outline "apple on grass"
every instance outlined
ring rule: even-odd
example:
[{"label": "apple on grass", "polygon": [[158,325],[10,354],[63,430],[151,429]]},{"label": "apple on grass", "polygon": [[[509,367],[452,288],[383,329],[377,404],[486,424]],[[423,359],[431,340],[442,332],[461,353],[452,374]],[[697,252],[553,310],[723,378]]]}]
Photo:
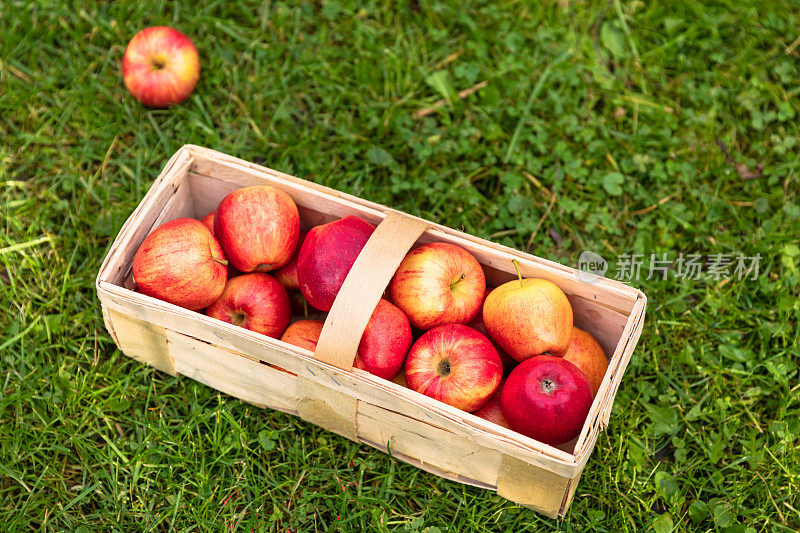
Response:
[{"label": "apple on grass", "polygon": [[410,349],[405,363],[405,376],[409,388],[460,409],[471,412],[483,406],[499,386],[502,376],[502,364],[496,349],[487,338],[473,329],[461,324],[446,324],[427,331]]},{"label": "apple on grass", "polygon": [[330,311],[336,296],[357,257],[374,231],[375,226],[356,216],[351,215],[338,220],[312,228],[307,234],[298,254],[297,267],[297,276],[302,294],[312,306],[322,311]]},{"label": "apple on grass", "polygon": [[426,330],[446,324],[466,324],[473,320],[479,311],[486,287],[483,269],[475,258],[467,251],[459,246],[443,242],[433,242],[416,248],[407,254],[398,268],[390,284],[391,300],[406,313],[410,321],[415,327]]},{"label": "apple on grass", "polygon": [[122,71],[124,84],[133,96],[147,106],[156,107],[165,107],[182,102],[190,95],[199,80],[200,72],[200,64],[198,52],[191,40],[181,32],[173,28],[162,26],[146,28],[138,32],[128,43],[122,61]]},{"label": "apple on grass", "polygon": [[282,190],[267,185],[247,187],[233,191],[220,202],[213,219],[214,232],[232,265],[242,272],[266,272],[277,269],[288,263],[295,250],[299,236],[299,213],[296,205],[290,196]]},{"label": "apple on grass", "polygon": [[222,294],[205,312],[209,316],[278,339],[290,323],[291,313],[289,299],[285,289],[274,277],[264,273],[251,273],[238,276],[228,281]]},{"label": "apple on grass", "polygon": [[223,292],[227,279],[226,267],[228,263],[220,245],[205,225],[195,219],[187,218],[179,218],[163,224],[146,237],[135,254],[132,267],[133,277],[139,292],[191,310],[200,310],[214,302]]},{"label": "apple on grass", "polygon": [[569,346],[566,353],[563,358],[569,361],[579,368],[588,379],[591,386],[593,396],[597,394],[608,367],[608,360],[602,348],[591,334],[576,327],[573,327]]},{"label": "apple on grass", "polygon": [[494,289],[487,297],[483,307],[483,320],[492,339],[515,360],[523,361],[527,358],[547,353],[557,356],[563,356],[566,352],[572,332],[573,316],[571,305],[562,290],[555,284],[547,280],[535,278],[522,279],[518,269],[519,279],[508,282]]},{"label": "apple on grass", "polygon": [[502,414],[513,430],[550,445],[556,446],[568,442],[579,435],[592,403],[592,393],[588,379],[576,366],[560,357],[540,355],[528,359],[519,364],[508,377],[502,390],[500,400]]}]

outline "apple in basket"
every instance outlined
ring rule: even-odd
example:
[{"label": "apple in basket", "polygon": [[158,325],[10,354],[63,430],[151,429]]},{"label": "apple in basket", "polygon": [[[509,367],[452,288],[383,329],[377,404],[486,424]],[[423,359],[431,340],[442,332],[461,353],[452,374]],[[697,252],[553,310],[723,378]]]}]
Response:
[{"label": "apple in basket", "polygon": [[570,343],[566,353],[563,358],[569,361],[579,368],[587,377],[591,386],[592,394],[596,395],[599,389],[608,367],[608,361],[602,348],[591,334],[576,327],[573,327]]},{"label": "apple in basket", "polygon": [[[519,363],[510,356],[494,342],[489,333],[484,322],[482,310],[483,305],[482,303],[481,310],[476,315],[474,319],[466,325],[471,327],[491,340],[497,349],[503,364],[504,374],[507,374]],[[483,302],[484,302],[493,289],[487,287]]]},{"label": "apple in basket", "polygon": [[266,272],[280,268],[289,262],[296,248],[299,237],[299,213],[296,205],[290,196],[282,190],[269,186],[250,186],[230,192],[220,203],[215,213],[213,221],[214,232],[232,265],[241,272]]},{"label": "apple in basket", "polygon": [[122,59],[122,72],[124,84],[133,96],[147,106],[156,107],[165,107],[182,102],[191,94],[200,77],[200,63],[197,49],[188,37],[176,29],[163,26],[147,27],[140,31],[129,41]]},{"label": "apple in basket", "polygon": [[510,429],[512,429],[503,415],[500,402],[501,393],[505,382],[502,380],[496,391],[482,407],[473,412],[474,415],[501,426]]},{"label": "apple in basket", "polygon": [[380,299],[370,318],[360,342],[353,366],[364,370],[384,379],[391,380],[402,369],[406,359],[406,355],[412,343],[412,333],[410,324],[408,319],[401,309],[384,299]]},{"label": "apple in basket", "polygon": [[502,378],[503,369],[500,357],[489,339],[468,326],[457,324],[447,324],[430,329],[418,339],[411,348],[408,354],[405,367],[405,375],[408,387],[416,391],[468,412],[472,412],[483,406],[497,389]]},{"label": "apple in basket", "polygon": [[483,307],[483,320],[492,340],[512,357],[518,361],[523,361],[527,358],[546,353],[557,356],[563,356],[566,352],[572,332],[573,314],[570,302],[558,286],[547,280],[535,278],[521,279],[510,281],[494,289],[487,297]]},{"label": "apple in basket", "polygon": [[227,261],[220,245],[205,225],[197,220],[189,218],[179,218],[163,224],[146,237],[134,255],[132,270],[135,283],[139,292],[191,310],[200,310],[214,302],[223,292],[227,279]]},{"label": "apple in basket", "polygon": [[228,281],[222,294],[205,312],[209,316],[278,339],[290,323],[291,309],[288,295],[285,288],[273,277],[268,274],[255,272],[241,275],[233,278]]},{"label": "apple in basket", "polygon": [[292,289],[299,290],[300,286],[297,274],[297,261],[300,250],[307,234],[307,232],[301,231],[295,251],[288,263],[279,269],[275,271],[275,276],[281,284],[288,289]]},{"label": "apple in basket", "polygon": [[475,257],[461,247],[446,242],[433,242],[416,248],[407,254],[399,266],[390,284],[391,300],[407,314],[413,326],[424,330],[446,324],[466,324],[473,320],[480,310],[486,286],[484,272]]},{"label": "apple in basket", "polygon": [[322,311],[330,311],[335,298],[357,257],[374,231],[375,226],[356,216],[351,215],[336,221],[314,227],[308,232],[298,254],[297,267],[297,276],[301,292],[311,306]]},{"label": "apple in basket", "polygon": [[304,319],[293,323],[287,328],[281,337],[280,340],[289,344],[314,352],[322,330],[324,323],[318,320]]},{"label": "apple in basket", "polygon": [[576,366],[562,358],[546,355],[539,355],[525,360],[512,370],[505,383],[500,396],[501,409],[505,419],[513,430],[550,445],[556,446],[567,442],[578,436],[592,403],[592,393],[588,379]]}]

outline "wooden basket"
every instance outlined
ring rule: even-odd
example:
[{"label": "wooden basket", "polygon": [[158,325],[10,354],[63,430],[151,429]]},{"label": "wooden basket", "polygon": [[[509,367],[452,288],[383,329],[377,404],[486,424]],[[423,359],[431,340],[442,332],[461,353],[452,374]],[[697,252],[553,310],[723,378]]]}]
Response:
[{"label": "wooden basket", "polygon": [[[613,400],[642,329],[647,298],[641,291],[602,277],[591,283],[580,281],[576,270],[459,232],[383,206],[207,149],[187,144],[172,157],[139,206],[125,223],[101,266],[96,285],[106,326],[122,353],[172,375],[184,375],[249,403],[290,413],[354,441],[365,443],[408,463],[445,478],[496,491],[499,495],[551,517],[564,516],[600,431],[608,422]],[[524,277],[541,277],[556,283],[567,295],[573,307],[575,325],[592,333],[610,357],[610,365],[578,439],[557,449],[352,367],[353,358],[369,317],[402,258],[415,243],[448,241],[469,250],[484,267],[488,286],[496,286],[517,277],[511,260],[516,258]],[[286,191],[297,203],[304,228],[324,223],[355,214],[378,226],[354,265],[329,315],[314,353],[135,292],[131,269],[133,255],[148,233],[165,222],[180,217],[198,218],[213,210],[226,194],[244,186],[268,184]]]}]

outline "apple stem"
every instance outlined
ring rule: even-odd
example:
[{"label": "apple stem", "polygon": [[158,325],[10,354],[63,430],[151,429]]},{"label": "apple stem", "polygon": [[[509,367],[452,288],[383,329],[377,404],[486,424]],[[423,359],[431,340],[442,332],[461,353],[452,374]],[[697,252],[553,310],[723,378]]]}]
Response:
[{"label": "apple stem", "polygon": [[459,283],[465,279],[466,275],[466,273],[462,273],[459,278],[455,280],[450,282],[450,290],[452,291]]},{"label": "apple stem", "polygon": [[524,287],[523,282],[519,265],[517,260],[516,259],[512,259],[512,263],[514,264],[518,277],[520,284],[521,287]]},{"label": "apple stem", "polygon": [[224,266],[227,266],[229,263],[229,261],[225,259],[219,259],[215,257],[212,256],[212,259],[216,262]]}]

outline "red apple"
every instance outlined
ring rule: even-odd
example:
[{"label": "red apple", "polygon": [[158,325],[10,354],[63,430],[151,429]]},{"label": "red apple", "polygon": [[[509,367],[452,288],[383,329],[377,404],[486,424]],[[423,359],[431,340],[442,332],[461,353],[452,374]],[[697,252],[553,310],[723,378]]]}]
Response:
[{"label": "red apple", "polygon": [[161,26],[142,29],[129,41],[122,60],[122,71],[124,84],[133,96],[145,105],[153,107],[164,107],[179,103],[188,98],[199,80],[200,72],[200,64],[198,52],[191,40],[181,32],[173,28]]},{"label": "red apple", "polygon": [[358,217],[352,215],[333,222],[314,227],[308,233],[299,252],[297,266],[297,275],[303,295],[312,306],[323,311],[330,311],[336,296],[357,257],[375,229],[373,225]]},{"label": "red apple", "polygon": [[[474,318],[468,325],[488,338],[493,344],[498,351],[502,362],[503,363],[504,375],[506,375],[519,363],[506,353],[491,337],[487,329],[483,320],[483,314],[479,311]],[[483,302],[485,302],[487,296],[493,289],[487,287]]]},{"label": "red apple", "polygon": [[573,313],[568,299],[558,286],[547,280],[534,278],[510,281],[494,289],[486,299],[483,308],[483,320],[492,339],[512,357],[518,361],[523,361],[527,358],[546,353],[557,356],[563,356],[566,352],[572,332]]},{"label": "red apple", "polygon": [[591,334],[576,327],[573,327],[571,339],[566,353],[563,358],[569,361],[579,368],[586,376],[591,386],[593,396],[597,394],[608,367],[608,361],[602,348]]},{"label": "red apple", "polygon": [[290,325],[286,330],[280,340],[298,347],[314,352],[324,324],[322,321],[314,320],[300,320]]},{"label": "red apple", "polygon": [[200,219],[201,222],[206,225],[211,232],[214,233],[214,224],[213,226],[214,221],[215,211],[212,211]]},{"label": "red apple", "polygon": [[222,294],[205,312],[209,316],[275,338],[279,338],[289,324],[291,315],[289,299],[285,289],[274,277],[264,273],[251,273],[236,277],[228,281]]},{"label": "red apple", "polygon": [[403,367],[408,350],[412,343],[412,334],[408,318],[399,308],[385,300],[381,298],[372,314],[360,342],[353,366],[364,370],[384,379],[392,379]]},{"label": "red apple", "polygon": [[466,324],[473,320],[480,309],[486,285],[484,273],[478,261],[468,252],[459,246],[443,242],[435,242],[420,246],[408,253],[399,266],[390,284],[391,297],[393,302],[405,312],[414,326],[425,330],[445,324]]},{"label": "red apple", "polygon": [[[214,221],[215,213],[216,212],[212,211],[199,220],[214,234]],[[228,261],[227,270],[228,280],[243,273],[238,270]]]},{"label": "red apple", "polygon": [[297,259],[301,248],[307,234],[307,232],[301,231],[295,251],[288,263],[282,267],[275,271],[275,276],[281,284],[288,289],[299,289],[300,286],[297,274]]},{"label": "red apple", "polygon": [[592,393],[588,379],[575,365],[561,358],[547,355],[541,355],[525,360],[514,369],[508,377],[502,390],[500,398],[502,413],[513,430],[553,446],[560,445],[578,436],[592,403]]},{"label": "red apple", "polygon": [[227,263],[222,248],[208,229],[199,221],[189,218],[178,218],[162,225],[146,237],[134,256],[132,269],[134,278],[139,292],[191,310],[199,310],[213,303],[223,292],[227,280],[226,267]]},{"label": "red apple", "polygon": [[461,324],[449,324],[433,328],[424,334],[411,348],[408,354],[405,367],[405,375],[409,388],[465,411],[471,412],[481,407],[491,396],[499,386],[502,376],[502,364],[496,349],[488,339],[473,329]]},{"label": "red apple", "polygon": [[511,428],[502,413],[500,401],[500,397],[504,384],[502,380],[494,394],[489,399],[485,404],[473,413],[475,415],[486,420],[506,428],[511,429]]},{"label": "red apple", "polygon": [[217,209],[214,219],[214,231],[230,262],[241,272],[266,272],[279,268],[288,263],[295,250],[299,236],[299,213],[296,205],[290,196],[281,190],[270,186],[252,186],[233,191],[222,200]]}]

